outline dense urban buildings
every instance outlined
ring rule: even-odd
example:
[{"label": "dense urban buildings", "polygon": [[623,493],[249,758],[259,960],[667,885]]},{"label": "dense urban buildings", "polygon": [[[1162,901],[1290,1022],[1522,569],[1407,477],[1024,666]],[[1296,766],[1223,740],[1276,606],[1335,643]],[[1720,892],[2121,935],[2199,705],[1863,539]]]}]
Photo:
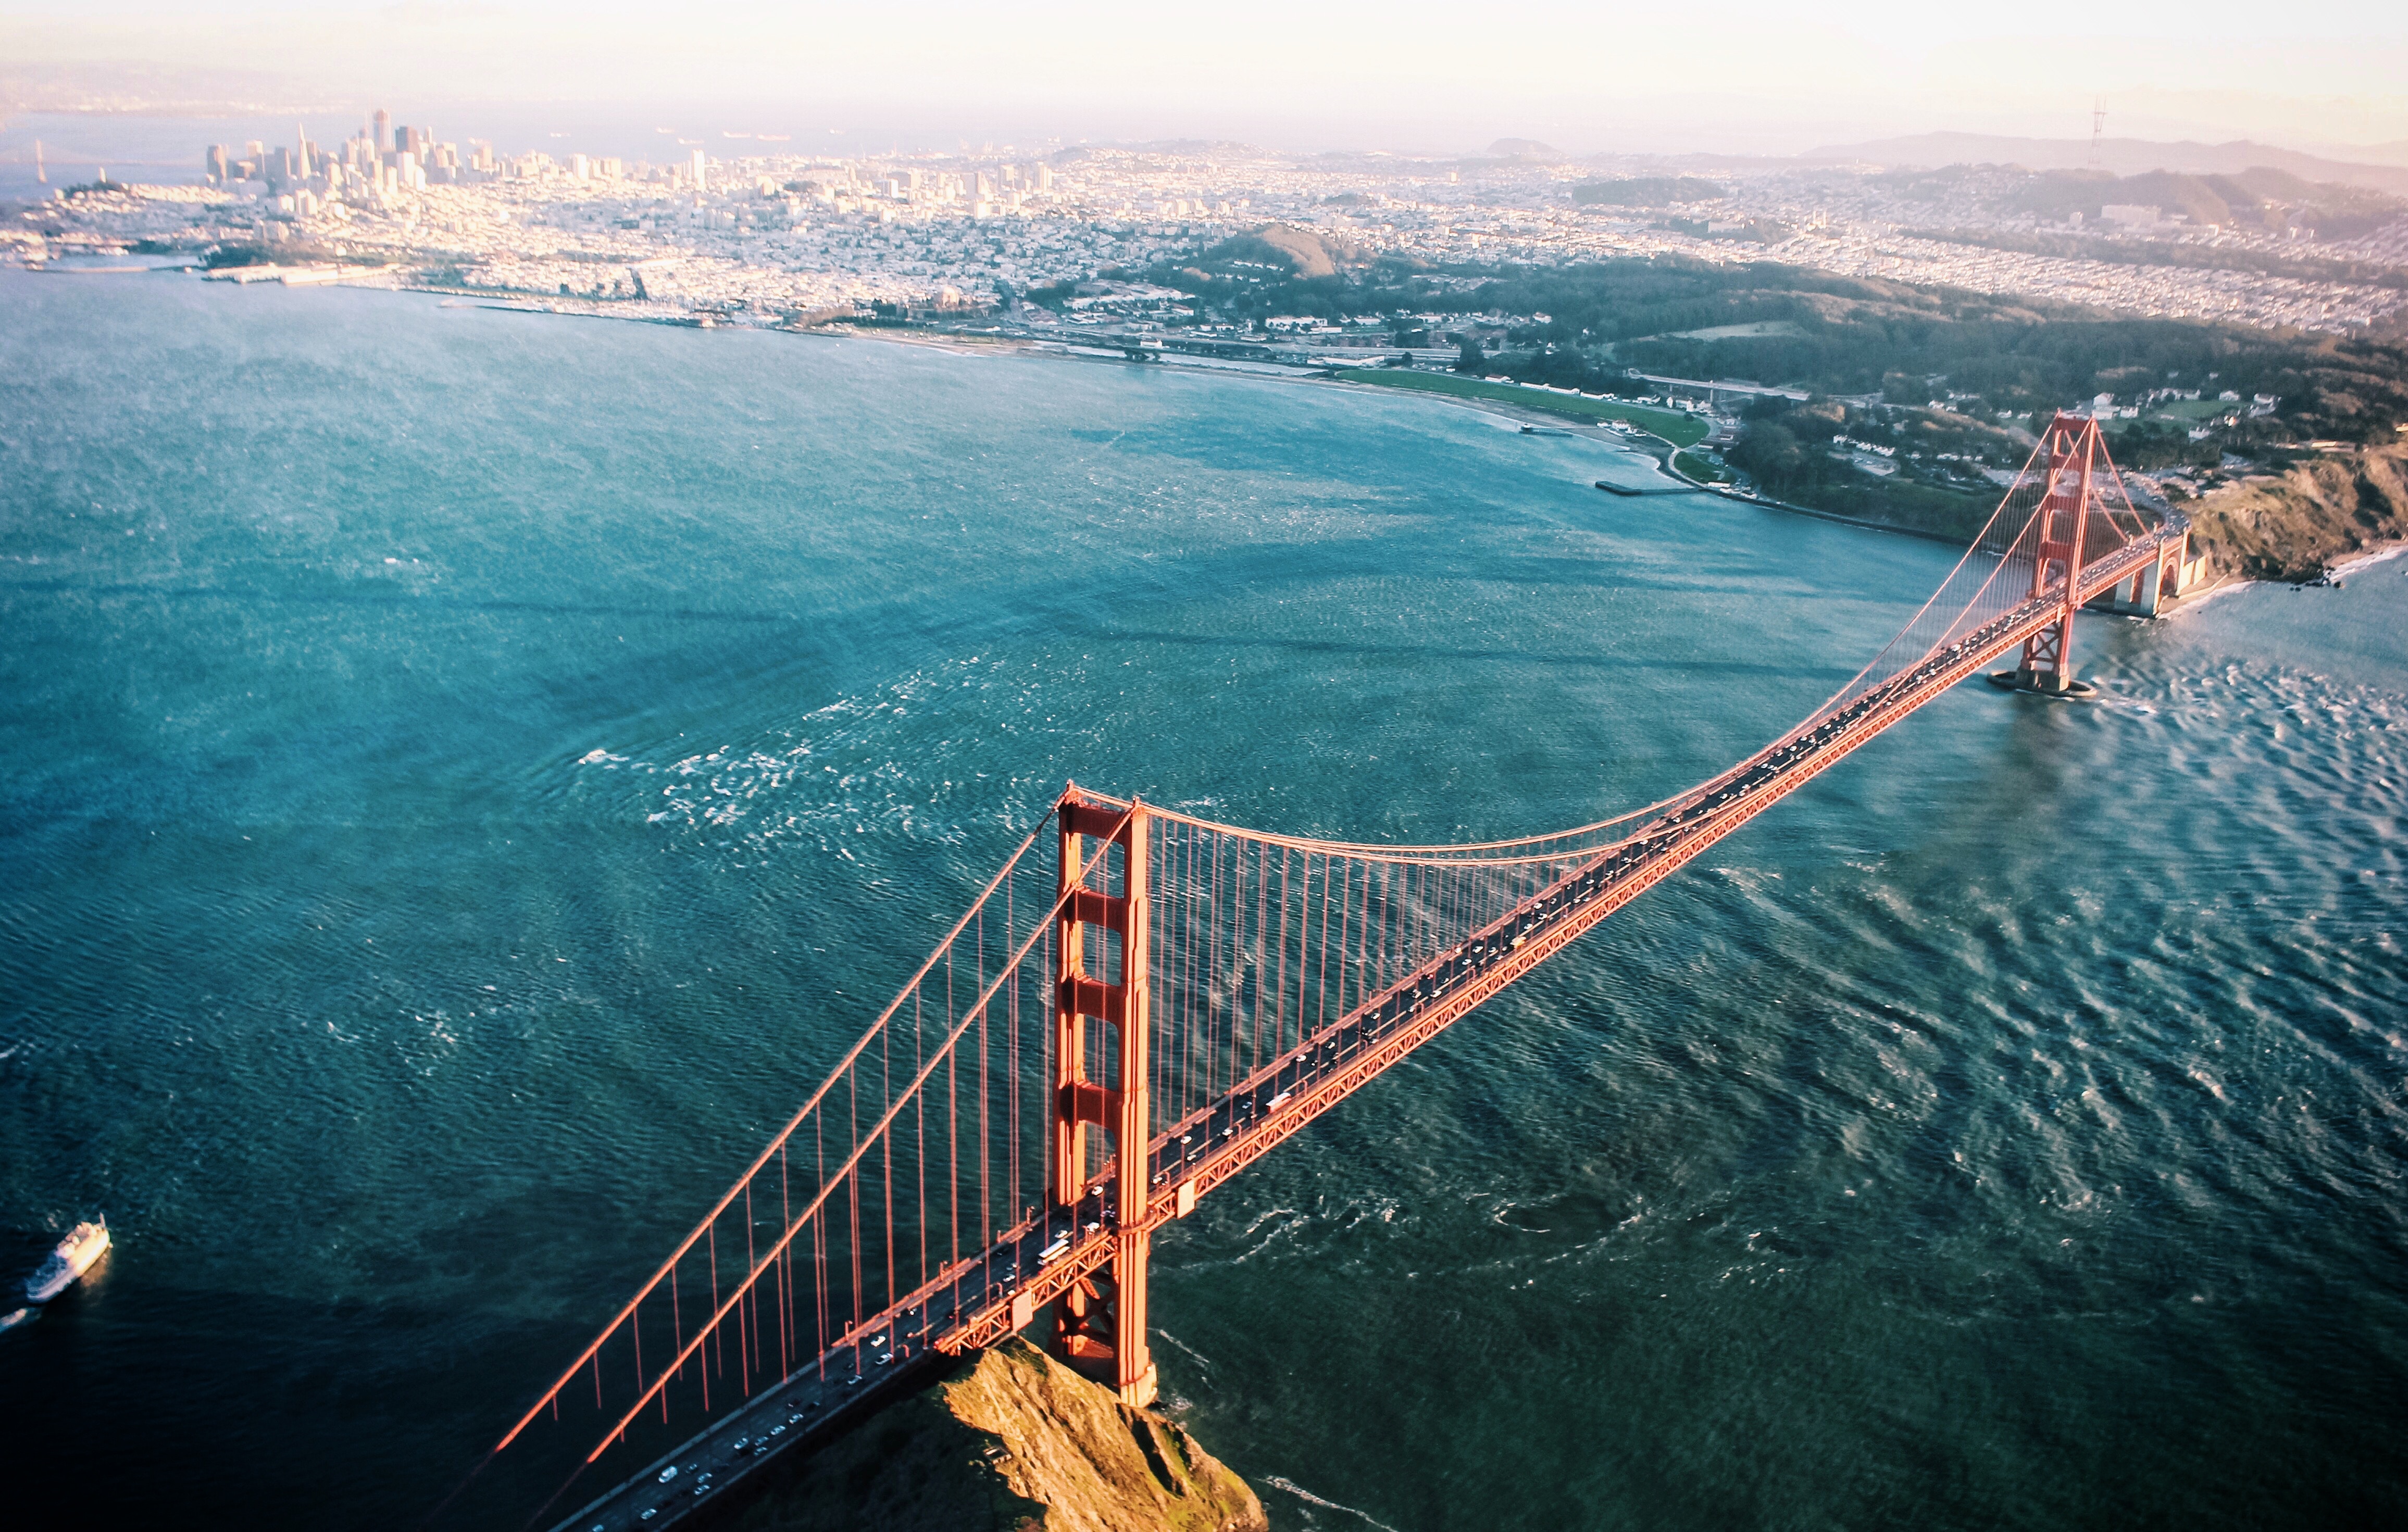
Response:
[{"label": "dense urban buildings", "polygon": [[[1301,227],[1358,256],[1403,255],[1438,270],[1670,252],[1715,263],[1763,261],[1996,294],[2070,299],[2121,312],[2346,332],[2383,321],[2408,302],[2380,273],[2408,258],[2408,216],[2382,197],[2361,197],[2341,239],[2310,223],[2319,189],[2289,182],[2225,224],[2140,203],[2054,215],[2029,193],[2030,173],[1993,167],[1905,176],[1879,166],[1755,162],[1702,178],[1524,152],[1447,161],[1369,155],[1302,158],[1223,144],[1130,149],[1061,144],[850,159],[808,154],[732,132],[708,142],[665,135],[658,163],[576,153],[498,153],[491,142],[452,140],[381,111],[339,144],[319,145],[298,124],[293,144],[204,145],[194,184],[90,187],[24,212],[2,236],[22,260],[95,241],[153,238],[196,248],[282,247],[346,266],[345,279],[380,279],[683,312],[782,319],[882,304],[903,310],[984,308],[1037,289],[1125,276],[1268,222]],[[1087,295],[1132,316],[1146,295],[1112,288]]]}]

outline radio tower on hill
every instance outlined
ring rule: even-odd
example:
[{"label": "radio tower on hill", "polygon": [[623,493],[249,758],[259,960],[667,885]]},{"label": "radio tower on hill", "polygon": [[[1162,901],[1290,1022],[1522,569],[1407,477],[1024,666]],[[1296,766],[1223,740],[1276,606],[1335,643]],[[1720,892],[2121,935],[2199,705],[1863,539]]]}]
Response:
[{"label": "radio tower on hill", "polygon": [[2098,169],[2100,154],[2105,111],[2102,98],[2094,98],[2093,125],[2088,161],[2088,168]]}]

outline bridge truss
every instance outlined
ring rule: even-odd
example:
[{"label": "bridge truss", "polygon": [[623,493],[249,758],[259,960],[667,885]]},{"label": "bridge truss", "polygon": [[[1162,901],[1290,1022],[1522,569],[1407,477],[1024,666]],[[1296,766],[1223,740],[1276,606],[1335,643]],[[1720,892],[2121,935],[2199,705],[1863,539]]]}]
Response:
[{"label": "bridge truss", "polygon": [[776,1455],[940,1362],[1036,1325],[1057,1353],[1141,1404],[1154,1393],[1145,1318],[1151,1234],[1648,888],[1944,691],[2013,652],[2000,681],[2040,692],[2070,691],[2073,612],[2100,595],[2178,580],[2187,533],[2179,519],[2143,514],[2124,492],[2093,421],[2059,415],[1965,557],[1906,627],[1830,699],[1755,754],[1671,799],[1550,836],[1473,844],[1398,847],[1268,834],[1071,786],[795,1115],[488,1454],[575,1452],[575,1479],[609,1459],[620,1481],[562,1526],[659,1528],[713,1501]]}]

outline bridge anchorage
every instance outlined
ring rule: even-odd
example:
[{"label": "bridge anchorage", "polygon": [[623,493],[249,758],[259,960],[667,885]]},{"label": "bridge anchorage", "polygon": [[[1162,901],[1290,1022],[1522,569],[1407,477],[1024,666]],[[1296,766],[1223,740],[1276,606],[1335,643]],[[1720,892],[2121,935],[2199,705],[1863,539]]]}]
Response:
[{"label": "bridge anchorage", "polygon": [[1039,1324],[1063,1359],[1141,1404],[1156,1390],[1147,1326],[1147,1263],[1153,1233],[1623,906],[1893,724],[2010,651],[2020,657],[2009,683],[2054,696],[2075,692],[2069,661],[2073,612],[2096,601],[2149,609],[2188,577],[2185,523],[2139,510],[2125,494],[2093,421],[2059,416],[1963,559],[1899,635],[1828,700],[1752,756],[1658,804],[1562,832],[1489,842],[1422,846],[1355,843],[1257,831],[1071,786],[742,1175],[485,1455],[485,1489],[552,1494],[526,1522],[534,1525],[582,1482],[590,1498],[561,1528],[655,1531],[722,1503],[740,1485],[963,1354]]}]

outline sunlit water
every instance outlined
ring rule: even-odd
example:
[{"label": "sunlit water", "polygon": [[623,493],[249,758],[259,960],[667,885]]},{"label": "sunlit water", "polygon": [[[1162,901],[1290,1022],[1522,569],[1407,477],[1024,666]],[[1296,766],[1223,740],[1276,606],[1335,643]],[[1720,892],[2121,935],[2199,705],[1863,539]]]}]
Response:
[{"label": "sunlit water", "polygon": [[[1948,549],[1698,498],[1602,496],[1593,479],[1648,480],[1645,461],[1422,399],[1141,368],[516,315],[388,294],[12,273],[0,278],[0,1253],[26,1267],[66,1223],[106,1210],[119,1247],[91,1282],[0,1339],[0,1441],[20,1474],[91,1486],[125,1521],[407,1526],[593,1330],[806,1091],[1068,777],[1278,829],[1420,840],[1537,831],[1638,805],[1737,758],[1837,688],[1946,572]],[[2408,1368],[2408,990],[2401,815],[2408,775],[2408,559],[2361,569],[2338,592],[2248,587],[2156,624],[2086,620],[2076,648],[2108,700],[2085,708],[1963,687],[1761,820],[1281,1150],[1158,1238],[1154,1311],[1166,1396],[1292,1527],[2341,1525],[2401,1515]]]}]

